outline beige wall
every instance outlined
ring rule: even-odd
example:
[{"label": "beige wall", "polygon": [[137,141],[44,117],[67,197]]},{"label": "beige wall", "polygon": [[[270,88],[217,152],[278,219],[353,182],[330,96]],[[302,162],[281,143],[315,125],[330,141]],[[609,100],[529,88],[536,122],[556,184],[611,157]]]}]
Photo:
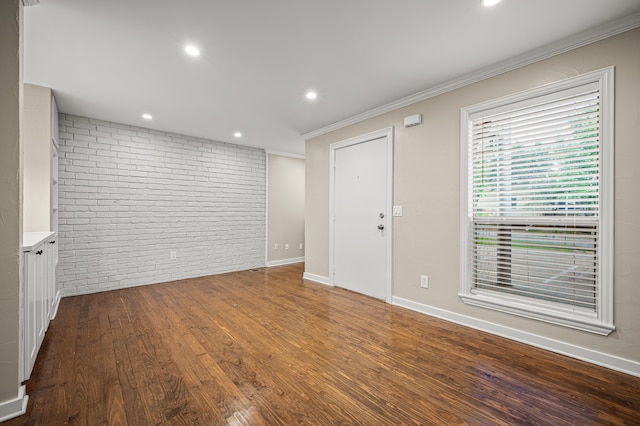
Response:
[{"label": "beige wall", "polygon": [[[635,361],[640,362],[640,231],[640,166],[640,50],[640,28],[412,105],[312,139],[306,142],[307,197],[306,208],[306,273],[328,278],[328,232],[329,144],[389,126],[395,127],[394,190],[394,205],[403,205],[405,216],[394,219],[394,296],[486,321]],[[463,304],[457,295],[460,283],[459,176],[459,120],[460,108],[587,72],[611,66],[615,65],[615,254],[614,319],[617,330],[607,337],[596,335]],[[423,125],[407,129],[403,127],[403,117],[417,113],[423,113]],[[429,289],[420,289],[419,274],[430,275]]]},{"label": "beige wall", "polygon": [[[304,242],[305,186],[305,160],[303,159],[271,154],[268,154],[268,189],[267,248],[267,262],[272,262],[305,257]],[[274,249],[274,243],[278,243],[278,250]],[[285,244],[289,244],[289,249],[285,251]],[[303,243],[303,249],[298,248]]]},{"label": "beige wall", "polygon": [[51,93],[51,89],[29,84],[24,84],[23,136],[22,134],[23,145],[23,232],[51,231]]},{"label": "beige wall", "polygon": [[20,384],[19,380],[20,328],[20,281],[21,230],[20,143],[20,111],[22,99],[22,53],[21,48],[22,0],[2,0],[0,4],[0,219],[0,403],[17,397]]}]

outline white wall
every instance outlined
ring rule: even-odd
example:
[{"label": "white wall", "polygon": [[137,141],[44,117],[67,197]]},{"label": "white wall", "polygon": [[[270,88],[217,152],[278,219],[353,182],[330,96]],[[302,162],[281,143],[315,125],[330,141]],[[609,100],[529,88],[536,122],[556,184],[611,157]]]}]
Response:
[{"label": "white wall", "polygon": [[[282,264],[302,261],[304,257],[304,230],[305,196],[304,188],[305,184],[305,159],[272,154],[268,154],[268,178],[267,261],[268,265]],[[277,250],[274,245],[278,244]]]},{"label": "white wall", "polygon": [[0,243],[0,418],[19,414],[22,407],[23,399],[19,397],[20,388],[20,327],[21,267],[20,263],[22,230],[21,193],[21,136],[22,80],[22,0],[2,0],[0,4]]},{"label": "white wall", "polygon": [[[640,132],[640,28],[618,35],[358,123],[312,139],[306,142],[306,274],[323,278],[329,275],[328,207],[329,199],[329,144],[394,125],[394,204],[403,206],[405,216],[394,218],[394,297],[425,311],[440,312],[470,323],[498,325],[494,329],[520,336],[555,345],[572,354],[589,353],[583,358],[605,359],[640,375],[640,220],[638,213],[640,206],[640,144],[637,139]],[[458,298],[460,283],[459,154],[460,108],[610,66],[615,66],[615,176],[614,321],[617,329],[610,336],[602,336],[467,305]],[[405,129],[403,117],[423,113],[424,124]],[[420,288],[419,278],[422,273],[430,277],[429,290]]]},{"label": "white wall", "polygon": [[[59,260],[57,281],[63,295],[86,293],[246,269],[264,265],[266,198],[265,154],[263,150],[80,117],[60,114],[59,197]],[[170,251],[176,251],[176,260],[170,260]]]},{"label": "white wall", "polygon": [[51,89],[31,84],[24,84],[24,112],[22,129],[23,129],[23,232],[52,231],[51,214],[52,203],[51,196],[52,162],[51,121]]}]

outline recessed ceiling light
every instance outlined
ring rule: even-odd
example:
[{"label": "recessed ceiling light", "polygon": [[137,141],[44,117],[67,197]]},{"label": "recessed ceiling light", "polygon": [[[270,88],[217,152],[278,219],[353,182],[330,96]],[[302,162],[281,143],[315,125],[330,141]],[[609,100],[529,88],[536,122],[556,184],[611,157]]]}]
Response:
[{"label": "recessed ceiling light", "polygon": [[487,7],[496,5],[496,4],[500,2],[500,0],[482,0],[482,5]]},{"label": "recessed ceiling light", "polygon": [[187,45],[184,50],[185,50],[186,53],[191,56],[199,56],[200,54],[200,50],[196,47],[192,45]]},{"label": "recessed ceiling light", "polygon": [[151,120],[153,118],[151,114],[145,113],[143,115],[142,113],[142,118],[146,119],[147,120]]},{"label": "recessed ceiling light", "polygon": [[317,97],[317,93],[314,91],[308,91],[305,96],[309,100],[315,100]]},{"label": "recessed ceiling light", "polygon": [[240,132],[235,132],[234,135],[234,137],[239,138],[243,137],[242,136],[242,133]]}]

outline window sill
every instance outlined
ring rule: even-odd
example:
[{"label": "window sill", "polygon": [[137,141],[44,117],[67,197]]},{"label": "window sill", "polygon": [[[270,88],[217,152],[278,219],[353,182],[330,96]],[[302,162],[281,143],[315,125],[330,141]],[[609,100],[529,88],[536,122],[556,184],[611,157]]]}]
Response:
[{"label": "window sill", "polygon": [[613,324],[607,324],[598,320],[595,314],[587,312],[582,312],[568,308],[552,304],[538,303],[522,298],[506,296],[492,292],[479,292],[467,294],[461,293],[459,295],[465,304],[477,306],[524,317],[543,321],[557,325],[568,327],[592,333],[607,336],[616,328]]}]

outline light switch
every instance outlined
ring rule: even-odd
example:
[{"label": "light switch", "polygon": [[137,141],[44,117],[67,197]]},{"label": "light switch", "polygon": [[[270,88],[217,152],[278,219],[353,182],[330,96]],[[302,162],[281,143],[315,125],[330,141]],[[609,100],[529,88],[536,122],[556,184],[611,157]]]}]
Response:
[{"label": "light switch", "polygon": [[402,206],[393,206],[393,210],[392,212],[394,217],[402,217],[403,215],[403,210]]}]

